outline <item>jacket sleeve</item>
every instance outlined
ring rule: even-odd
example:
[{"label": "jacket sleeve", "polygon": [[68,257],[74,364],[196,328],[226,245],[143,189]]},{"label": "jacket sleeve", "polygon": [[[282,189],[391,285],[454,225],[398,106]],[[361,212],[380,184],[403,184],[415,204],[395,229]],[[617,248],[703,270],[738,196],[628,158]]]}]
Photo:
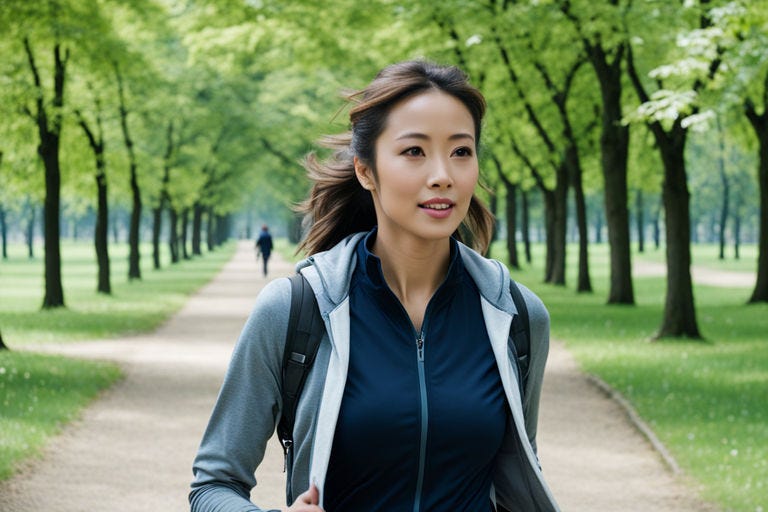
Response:
[{"label": "jacket sleeve", "polygon": [[528,310],[531,334],[528,378],[524,395],[523,409],[525,428],[535,459],[531,461],[526,455],[522,440],[516,433],[516,428],[512,419],[508,418],[507,433],[500,454],[499,462],[494,480],[494,492],[498,511],[535,510],[542,512],[555,512],[559,510],[543,480],[538,466],[536,441],[539,407],[545,366],[549,349],[549,315],[543,303],[533,292],[518,283]]},{"label": "jacket sleeve", "polygon": [[536,454],[537,450],[536,441],[540,400],[545,368],[549,350],[550,319],[547,309],[537,295],[526,287],[517,283],[524,298],[528,309],[531,337],[530,341],[529,372],[524,397],[523,409],[526,429],[530,443]]},{"label": "jacket sleeve", "polygon": [[254,512],[262,510],[249,501],[250,491],[256,484],[254,473],[264,456],[266,445],[274,432],[281,408],[280,388],[282,361],[290,304],[290,285],[288,279],[279,279],[268,284],[259,295],[235,347],[220,391],[193,465],[194,476],[189,497],[192,512]]}]

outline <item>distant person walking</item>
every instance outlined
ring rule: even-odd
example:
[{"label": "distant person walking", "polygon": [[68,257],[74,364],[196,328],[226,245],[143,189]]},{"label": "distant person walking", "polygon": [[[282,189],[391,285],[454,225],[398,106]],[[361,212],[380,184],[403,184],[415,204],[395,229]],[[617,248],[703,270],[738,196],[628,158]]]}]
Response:
[{"label": "distant person walking", "polygon": [[266,278],[268,270],[268,262],[273,246],[272,238],[267,225],[263,225],[260,233],[256,241],[257,259],[261,255],[263,262],[263,274]]}]

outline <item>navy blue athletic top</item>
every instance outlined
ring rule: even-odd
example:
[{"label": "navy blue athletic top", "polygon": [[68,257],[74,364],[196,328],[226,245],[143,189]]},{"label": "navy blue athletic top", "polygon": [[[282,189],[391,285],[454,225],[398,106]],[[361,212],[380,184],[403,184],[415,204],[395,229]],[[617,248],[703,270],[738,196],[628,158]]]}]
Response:
[{"label": "navy blue athletic top", "polygon": [[326,512],[423,512],[453,511],[479,512],[491,510],[490,493],[496,457],[503,439],[506,421],[506,403],[498,370],[483,319],[479,294],[474,282],[464,269],[455,240],[451,242],[451,259],[447,277],[428,303],[421,333],[416,331],[406,311],[384,280],[379,259],[369,251],[375,236],[374,231],[361,241],[357,249],[357,264],[350,286],[350,357],[348,374],[325,483],[324,504]]}]

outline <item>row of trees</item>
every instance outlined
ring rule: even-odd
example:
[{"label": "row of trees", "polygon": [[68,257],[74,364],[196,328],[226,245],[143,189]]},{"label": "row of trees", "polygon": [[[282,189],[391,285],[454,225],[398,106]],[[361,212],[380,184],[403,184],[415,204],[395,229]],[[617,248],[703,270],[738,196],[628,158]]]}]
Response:
[{"label": "row of trees", "polygon": [[[697,175],[719,177],[728,198],[729,183],[752,180],[760,222],[758,273],[751,302],[768,301],[768,63],[763,49],[768,41],[768,4],[743,0],[690,0],[661,3],[649,0],[447,0],[440,2],[354,1],[141,0],[137,2],[53,0],[37,2],[10,0],[0,7],[3,78],[0,144],[5,156],[0,166],[0,207],[18,209],[20,200],[37,193],[45,176],[46,307],[64,302],[56,287],[59,191],[98,205],[85,183],[96,179],[98,195],[140,209],[143,201],[152,206],[156,226],[167,208],[172,226],[187,212],[211,210],[220,215],[239,210],[250,201],[275,209],[300,199],[307,190],[299,160],[320,134],[344,129],[337,91],[363,85],[383,64],[417,55],[460,64],[489,99],[483,167],[493,209],[504,198],[511,263],[516,264],[517,198],[527,201],[527,191],[537,190],[543,198],[547,246],[545,281],[565,285],[567,211],[572,196],[580,235],[577,291],[591,291],[588,261],[588,194],[602,191],[610,251],[609,304],[633,304],[629,206],[641,192],[662,193],[667,259],[666,305],[658,336],[699,337],[690,271],[691,208],[689,164],[698,165]],[[743,155],[756,154],[753,165]],[[100,188],[109,176],[110,190]]]},{"label": "row of trees", "polygon": [[[129,238],[130,249],[128,279],[141,279],[139,243],[141,218],[146,218],[147,204],[151,212],[154,267],[160,267],[160,236],[163,220],[167,216],[171,262],[187,256],[187,233],[191,234],[192,254],[200,254],[202,242],[211,247],[220,242],[227,217],[248,201],[250,161],[255,150],[247,139],[253,134],[254,120],[247,113],[255,92],[208,72],[205,66],[190,65],[182,31],[173,26],[167,6],[152,2],[42,2],[10,1],[0,5],[0,47],[3,87],[0,91],[0,156],[0,213],[4,253],[7,237],[6,216],[26,209],[34,213],[39,200],[44,203],[45,285],[43,309],[65,306],[61,277],[60,234],[61,194],[74,209],[92,208],[97,212],[94,232],[99,292],[111,293],[108,241],[109,204],[114,202],[130,211]],[[34,214],[29,221],[30,234],[35,222]]]}]

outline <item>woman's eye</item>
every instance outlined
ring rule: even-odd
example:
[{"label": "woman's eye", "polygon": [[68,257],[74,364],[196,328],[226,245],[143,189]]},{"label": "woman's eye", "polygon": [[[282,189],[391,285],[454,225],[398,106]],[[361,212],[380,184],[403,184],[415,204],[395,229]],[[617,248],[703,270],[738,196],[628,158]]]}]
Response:
[{"label": "woman's eye", "polygon": [[462,157],[472,156],[472,150],[468,147],[460,147],[455,150],[454,153],[455,156]]},{"label": "woman's eye", "polygon": [[410,147],[401,153],[402,155],[415,157],[425,155],[420,147]]}]

